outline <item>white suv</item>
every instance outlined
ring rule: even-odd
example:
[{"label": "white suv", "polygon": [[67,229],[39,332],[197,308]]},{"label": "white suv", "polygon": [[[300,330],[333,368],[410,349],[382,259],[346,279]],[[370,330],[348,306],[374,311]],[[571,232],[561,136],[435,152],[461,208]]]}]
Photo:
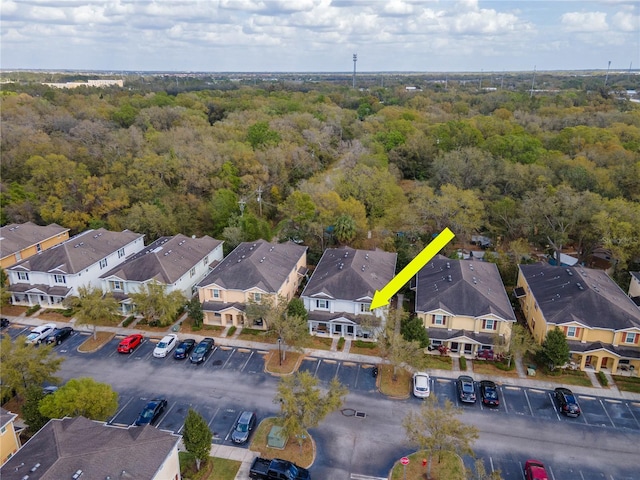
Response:
[{"label": "white suv", "polygon": [[171,352],[176,345],[178,340],[177,335],[173,334],[169,334],[162,338],[162,340],[158,343],[153,352],[154,357],[162,358]]},{"label": "white suv", "polygon": [[33,329],[29,334],[26,339],[26,344],[38,344],[42,342],[46,337],[56,329],[56,325],[52,323],[39,326]]}]

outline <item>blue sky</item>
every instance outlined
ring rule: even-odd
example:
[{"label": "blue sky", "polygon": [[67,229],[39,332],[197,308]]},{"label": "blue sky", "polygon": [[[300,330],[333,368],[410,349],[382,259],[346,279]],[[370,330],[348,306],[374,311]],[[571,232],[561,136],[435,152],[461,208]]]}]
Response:
[{"label": "blue sky", "polygon": [[268,71],[277,72],[348,72],[353,70],[352,54],[358,53],[357,71],[419,71],[423,72],[468,71],[530,71],[535,67],[539,70],[606,69],[610,60],[612,71],[640,68],[640,4],[637,0],[559,1],[403,0],[15,0],[2,0],[0,7],[0,68],[8,69],[144,70],[234,72]]}]

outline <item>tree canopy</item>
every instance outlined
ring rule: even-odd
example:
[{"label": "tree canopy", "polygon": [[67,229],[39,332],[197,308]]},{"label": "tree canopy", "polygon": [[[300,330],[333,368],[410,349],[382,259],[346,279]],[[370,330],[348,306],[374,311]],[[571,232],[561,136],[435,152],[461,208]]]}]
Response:
[{"label": "tree canopy", "polygon": [[82,416],[94,420],[105,421],[116,412],[118,405],[118,395],[109,384],[98,382],[91,378],[83,378],[71,379],[54,393],[45,396],[40,402],[39,410],[42,415],[49,418],[57,418]]},{"label": "tree canopy", "polygon": [[187,451],[194,455],[196,462],[197,470],[200,470],[202,460],[206,461],[210,457],[211,446],[213,435],[205,419],[197,412],[193,408],[189,408],[182,433],[182,437]]}]

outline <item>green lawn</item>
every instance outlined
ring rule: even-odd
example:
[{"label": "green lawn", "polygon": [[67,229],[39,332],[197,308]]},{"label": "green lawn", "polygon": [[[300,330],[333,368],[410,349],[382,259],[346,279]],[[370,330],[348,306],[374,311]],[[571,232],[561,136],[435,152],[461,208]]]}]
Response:
[{"label": "green lawn", "polygon": [[196,472],[196,467],[195,460],[192,454],[188,452],[179,452],[180,465],[181,473],[183,480],[234,480],[242,462],[232,460],[214,457],[210,457],[206,465],[201,465],[201,470]]}]

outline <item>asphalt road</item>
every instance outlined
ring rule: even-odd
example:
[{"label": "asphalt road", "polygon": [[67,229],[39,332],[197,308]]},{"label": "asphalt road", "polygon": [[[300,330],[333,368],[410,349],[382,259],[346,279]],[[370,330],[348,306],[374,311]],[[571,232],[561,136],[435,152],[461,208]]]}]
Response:
[{"label": "asphalt road", "polygon": [[[560,416],[549,391],[512,386],[499,389],[504,403],[497,409],[487,409],[479,405],[463,406],[462,420],[478,427],[481,434],[474,451],[484,460],[488,470],[500,469],[505,480],[523,480],[522,466],[528,458],[536,458],[547,464],[552,480],[639,480],[640,472],[640,402],[614,400],[600,397],[578,397],[584,414],[575,420]],[[275,399],[277,379],[263,372],[265,351],[218,346],[202,365],[195,365],[169,357],[160,359],[151,356],[155,344],[147,340],[131,355],[116,354],[117,339],[93,354],[80,354],[75,349],[86,337],[77,333],[55,349],[66,358],[59,373],[64,381],[76,377],[88,376],[110,384],[120,395],[119,410],[110,421],[115,424],[130,425],[148,399],[158,396],[167,398],[169,405],[157,422],[157,427],[179,432],[189,407],[193,407],[205,417],[214,433],[214,442],[230,444],[229,433],[241,410],[255,410],[259,421],[278,412]],[[303,362],[302,368],[313,373],[325,383],[335,375],[351,388],[342,410],[329,415],[318,428],[311,431],[317,446],[317,457],[311,469],[314,478],[362,480],[384,478],[396,460],[416,450],[408,443],[401,422],[408,411],[421,405],[419,399],[391,400],[378,393],[370,373],[371,365],[309,358]],[[432,378],[432,394],[457,403],[454,382],[449,379]]]}]

